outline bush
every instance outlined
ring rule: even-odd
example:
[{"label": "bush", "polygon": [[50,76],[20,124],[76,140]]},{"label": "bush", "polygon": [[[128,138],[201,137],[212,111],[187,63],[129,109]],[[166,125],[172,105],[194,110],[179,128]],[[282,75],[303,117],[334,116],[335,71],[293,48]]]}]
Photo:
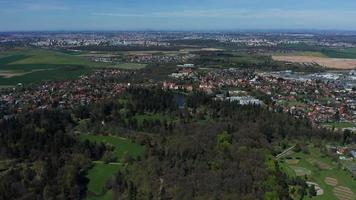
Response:
[{"label": "bush", "polygon": [[103,156],[103,159],[104,163],[109,164],[107,163],[116,162],[117,160],[117,158],[115,154],[111,151],[106,151]]}]

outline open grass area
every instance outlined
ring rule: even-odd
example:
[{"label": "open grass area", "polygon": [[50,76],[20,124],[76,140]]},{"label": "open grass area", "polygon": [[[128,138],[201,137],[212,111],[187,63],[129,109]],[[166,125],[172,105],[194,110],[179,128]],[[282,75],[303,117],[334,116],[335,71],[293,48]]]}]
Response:
[{"label": "open grass area", "polygon": [[[87,199],[90,200],[100,199],[101,200],[112,199],[112,191],[106,191],[104,188],[106,181],[112,177],[120,170],[125,166],[120,163],[109,163],[107,164],[101,161],[96,161],[92,163],[95,165],[88,171],[87,178],[89,179],[88,188],[88,195]],[[81,140],[88,140],[94,142],[100,143],[101,142],[114,147],[114,154],[118,157],[117,161],[119,161],[127,154],[134,158],[136,158],[143,155],[144,151],[143,147],[139,145],[134,143],[127,139],[114,136],[91,135],[87,134],[83,134],[79,136]]]},{"label": "open grass area", "polygon": [[108,191],[103,195],[97,196],[93,196],[87,197],[87,200],[112,200],[113,198],[113,193],[110,189],[110,191]]},{"label": "open grass area", "polygon": [[147,65],[147,64],[131,63],[121,63],[123,64],[119,64],[112,66],[115,68],[121,69],[134,70],[142,69],[146,67]]},{"label": "open grass area", "polygon": [[[311,199],[319,200],[323,200],[348,199],[354,199],[351,194],[356,194],[356,181],[352,179],[351,174],[343,169],[339,169],[337,163],[332,161],[331,159],[322,155],[317,148],[310,146],[310,153],[306,154],[301,152],[294,152],[287,156],[293,159],[291,160],[298,159],[300,162],[289,162],[290,159],[281,159],[280,164],[283,170],[290,176],[298,176],[305,177],[305,173],[307,176],[309,181],[317,183],[324,191],[324,194]],[[341,194],[344,189],[348,194],[347,198]],[[348,189],[351,191],[346,191]]]},{"label": "open grass area", "polygon": [[21,49],[0,53],[0,85],[14,85],[21,83],[26,85],[29,84],[49,80],[68,80],[77,78],[82,75],[91,71],[95,68],[106,67],[106,64],[92,62],[84,58],[66,53],[40,49]]},{"label": "open grass area", "polygon": [[337,129],[350,128],[355,127],[356,125],[353,124],[348,122],[335,122],[333,123],[326,123],[322,125],[325,126],[333,128],[331,127],[333,127]]},{"label": "open grass area", "polygon": [[103,187],[108,179],[109,179],[115,175],[123,166],[121,165],[117,165],[101,163],[95,163],[93,167],[89,171],[86,177],[90,180],[88,184],[88,189],[89,191],[98,195],[102,195],[106,192],[105,191]]},{"label": "open grass area", "polygon": [[129,140],[127,139],[114,136],[107,136],[87,134],[83,134],[79,137],[83,140],[88,140],[94,142],[100,143],[101,142],[110,145],[114,147],[114,152],[118,159],[119,161],[126,154],[128,154],[134,158],[136,158],[142,155],[144,151],[143,147],[137,144],[133,143]]}]

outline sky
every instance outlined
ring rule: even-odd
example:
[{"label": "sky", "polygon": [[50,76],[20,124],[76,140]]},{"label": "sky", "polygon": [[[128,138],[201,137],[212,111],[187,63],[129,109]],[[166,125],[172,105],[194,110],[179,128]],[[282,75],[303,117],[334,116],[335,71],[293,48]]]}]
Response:
[{"label": "sky", "polygon": [[19,31],[84,30],[242,30],[291,29],[349,30],[356,30],[356,0],[0,0],[0,31]]}]

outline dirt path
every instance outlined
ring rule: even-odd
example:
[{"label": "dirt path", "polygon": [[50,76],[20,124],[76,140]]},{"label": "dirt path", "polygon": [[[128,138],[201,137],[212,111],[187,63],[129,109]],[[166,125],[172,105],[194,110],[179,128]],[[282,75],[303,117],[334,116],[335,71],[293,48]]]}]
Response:
[{"label": "dirt path", "polygon": [[285,150],[281,153],[276,156],[276,160],[277,160],[285,155],[296,147],[295,145]]}]

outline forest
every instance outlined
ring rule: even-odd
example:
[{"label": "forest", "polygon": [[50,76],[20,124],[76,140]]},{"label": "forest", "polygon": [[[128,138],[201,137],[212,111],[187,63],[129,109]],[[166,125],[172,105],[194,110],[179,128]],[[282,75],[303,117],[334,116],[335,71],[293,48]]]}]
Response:
[{"label": "forest", "polygon": [[[278,199],[291,199],[288,188],[294,185],[298,186],[298,192],[303,197],[315,195],[315,191],[307,186],[303,178],[292,178],[283,173],[274,158],[279,153],[273,146],[285,140],[316,141],[326,140],[342,143],[356,141],[353,135],[344,135],[312,127],[307,120],[297,119],[284,113],[272,112],[262,106],[241,106],[235,103],[212,100],[211,96],[196,91],[190,94],[180,94],[153,87],[131,87],[119,98],[112,99],[89,106],[79,107],[73,110],[46,110],[31,112],[0,121],[0,158],[1,162],[0,175],[0,199],[85,199],[87,194],[87,182],[86,174],[92,166],[91,161],[100,159],[112,150],[107,144],[80,140],[78,134],[88,134],[115,135],[129,139],[144,147],[145,151],[142,157],[126,159],[124,169],[118,171],[114,177],[108,181],[105,187],[113,191],[115,199]],[[178,106],[177,96],[184,98],[184,107]]]}]

